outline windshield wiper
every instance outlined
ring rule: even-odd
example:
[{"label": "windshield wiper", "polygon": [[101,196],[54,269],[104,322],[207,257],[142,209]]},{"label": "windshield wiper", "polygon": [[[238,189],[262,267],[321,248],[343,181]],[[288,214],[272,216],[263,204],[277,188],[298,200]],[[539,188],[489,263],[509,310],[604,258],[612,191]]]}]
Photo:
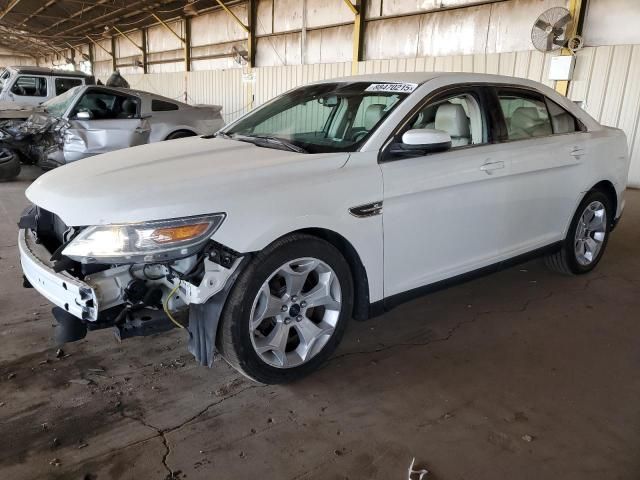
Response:
[{"label": "windshield wiper", "polygon": [[303,153],[307,154],[309,152],[303,148],[293,143],[279,138],[266,135],[247,135],[237,134],[230,137],[240,141],[244,141],[256,144],[262,146],[266,146],[269,144],[274,144],[285,148],[291,151],[299,153]]}]

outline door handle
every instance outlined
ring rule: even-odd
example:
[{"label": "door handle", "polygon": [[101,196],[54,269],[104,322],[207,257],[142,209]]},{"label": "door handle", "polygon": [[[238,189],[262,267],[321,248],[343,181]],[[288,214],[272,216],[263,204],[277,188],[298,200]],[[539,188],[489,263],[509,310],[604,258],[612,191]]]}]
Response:
[{"label": "door handle", "polygon": [[143,134],[148,132],[150,130],[145,128],[139,127],[138,127],[135,129],[135,133]]},{"label": "door handle", "polygon": [[505,165],[503,161],[499,161],[495,162],[488,162],[484,164],[480,167],[480,170],[490,175],[496,170],[503,169]]}]

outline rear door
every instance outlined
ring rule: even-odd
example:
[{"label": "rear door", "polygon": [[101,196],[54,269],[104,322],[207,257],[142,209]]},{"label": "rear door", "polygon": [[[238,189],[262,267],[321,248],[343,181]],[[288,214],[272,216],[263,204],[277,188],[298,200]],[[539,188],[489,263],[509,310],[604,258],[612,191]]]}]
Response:
[{"label": "rear door", "polygon": [[568,112],[537,91],[518,88],[495,88],[496,110],[502,113],[505,135],[502,139],[502,156],[512,159],[507,188],[507,234],[511,248],[510,255],[517,255],[561,240],[578,198],[582,182],[580,167],[585,157],[585,138],[582,124]]},{"label": "rear door", "polygon": [[144,144],[149,142],[151,128],[148,120],[140,117],[141,102],[138,97],[124,93],[97,87],[87,89],[74,106],[69,115],[70,127],[65,133],[64,152],[65,161],[69,162],[85,157],[120,149]]},{"label": "rear door", "polygon": [[83,81],[81,78],[73,77],[53,77],[54,88],[55,94],[52,96],[57,96],[62,94],[74,87],[83,85]]}]

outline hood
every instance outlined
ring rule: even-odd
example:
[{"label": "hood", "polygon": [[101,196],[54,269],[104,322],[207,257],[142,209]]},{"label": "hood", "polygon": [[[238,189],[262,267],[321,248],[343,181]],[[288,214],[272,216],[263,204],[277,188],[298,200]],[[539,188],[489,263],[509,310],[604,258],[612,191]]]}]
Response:
[{"label": "hood", "polygon": [[58,215],[67,225],[78,226],[149,221],[225,211],[230,202],[236,201],[246,203],[248,197],[263,201],[265,197],[259,194],[273,188],[285,188],[298,177],[306,179],[342,167],[348,158],[348,153],[316,154],[305,154],[261,147],[245,142],[215,138],[192,137],[183,139],[134,147],[88,158],[53,170],[39,177],[25,192],[31,202]]},{"label": "hood", "polygon": [[23,105],[15,102],[5,101],[0,101],[0,119],[6,119],[25,118],[29,117],[33,113],[44,112],[44,107],[40,106],[33,106]]}]

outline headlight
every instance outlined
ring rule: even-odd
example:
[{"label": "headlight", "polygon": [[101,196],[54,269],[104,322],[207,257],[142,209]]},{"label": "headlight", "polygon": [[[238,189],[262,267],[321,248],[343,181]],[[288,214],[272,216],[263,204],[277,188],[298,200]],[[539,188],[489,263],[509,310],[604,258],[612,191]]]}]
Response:
[{"label": "headlight", "polygon": [[130,263],[154,263],[167,261],[188,256],[196,252],[213,234],[219,227],[225,218],[224,213],[210,215],[141,223],[104,225],[87,227],[83,230],[68,244],[61,254],[82,263],[105,263],[109,264]]}]

